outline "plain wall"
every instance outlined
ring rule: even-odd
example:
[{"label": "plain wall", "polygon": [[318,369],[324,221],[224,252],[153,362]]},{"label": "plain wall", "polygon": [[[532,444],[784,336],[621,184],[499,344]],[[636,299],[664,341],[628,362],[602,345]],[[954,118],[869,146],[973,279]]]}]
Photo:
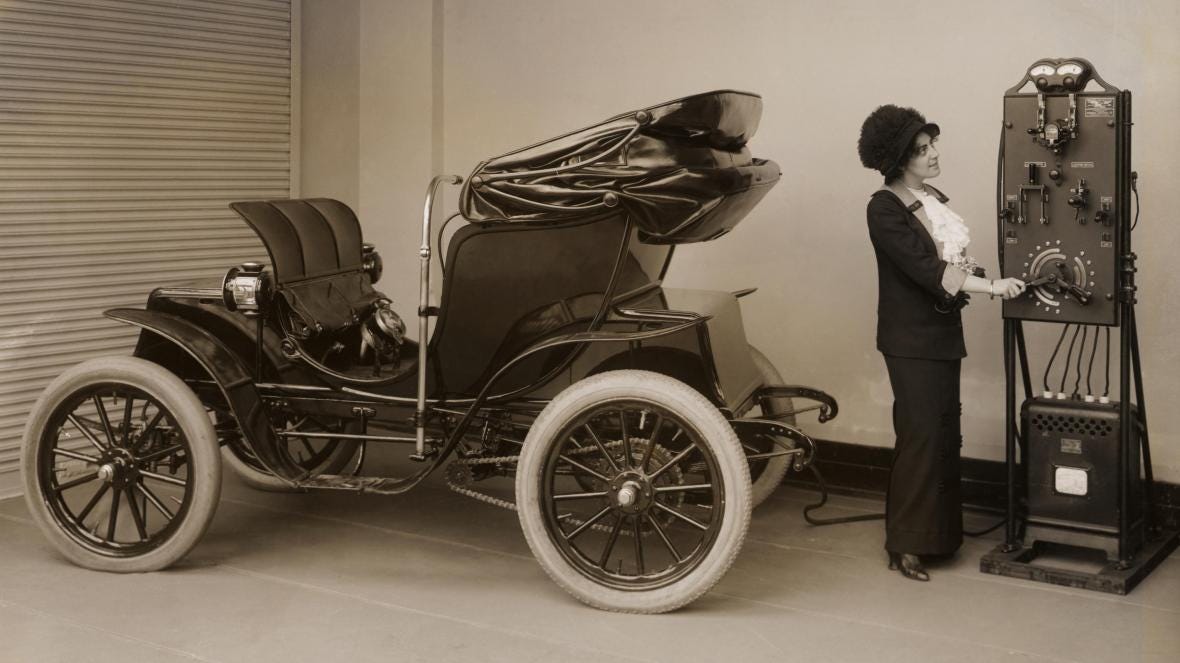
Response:
[{"label": "plain wall", "polygon": [[[354,209],[361,220],[365,240],[374,243],[384,259],[385,273],[378,285],[407,317],[416,310],[418,294],[416,258],[420,239],[422,197],[433,170],[440,136],[433,133],[435,101],[432,95],[438,62],[435,51],[434,13],[431,0],[306,0],[302,1],[302,85],[301,196],[338,198]],[[417,337],[415,320],[407,318],[410,336]]]},{"label": "plain wall", "polygon": [[355,209],[359,199],[358,156],[360,133],[359,122],[360,4],[358,0],[315,0],[302,3],[299,63],[301,75],[300,98],[301,123],[300,150],[300,197],[331,197],[342,201]]},{"label": "plain wall", "polygon": [[[941,125],[942,176],[934,181],[973,230],[972,253],[995,274],[994,174],[1002,95],[1038,57],[1087,57],[1107,81],[1135,92],[1134,167],[1141,173],[1142,217],[1134,239],[1140,262],[1139,324],[1157,478],[1180,482],[1180,413],[1168,405],[1180,395],[1172,330],[1180,328],[1180,304],[1170,293],[1180,283],[1169,265],[1170,247],[1180,243],[1180,229],[1169,223],[1170,211],[1180,204],[1180,191],[1169,186],[1180,138],[1174,114],[1180,100],[1180,5],[1172,1],[1100,2],[887,3],[670,0],[631,1],[517,0],[510,2],[418,0],[406,2],[351,2],[359,7],[359,202],[367,238],[376,235],[388,268],[382,287],[409,313],[417,280],[414,251],[422,198],[429,176],[445,171],[465,175],[482,159],[633,109],[709,89],[736,88],[763,94],[765,111],[751,151],[781,164],[785,178],[735,231],[717,242],[679,247],[667,285],[729,290],[759,286],[742,304],[749,339],[772,359],[789,382],[815,385],[839,397],[842,415],[827,425],[804,423],[809,432],[833,440],[891,446],[890,393],[883,362],[874,347],[876,290],[874,259],[865,228],[864,205],[881,178],[860,166],[854,146],[861,121],[877,104],[913,105]],[[963,366],[965,455],[1002,459],[1003,386],[999,303],[978,297],[964,313],[969,355]],[[1028,324],[1033,373],[1039,377],[1057,328]],[[303,35],[316,31],[311,5],[334,1],[306,0]],[[304,142],[305,186],[315,187],[306,162],[317,157]],[[312,114],[304,110],[304,132],[314,131]],[[304,99],[314,84],[304,75]],[[444,199],[453,210],[453,190]]]}]

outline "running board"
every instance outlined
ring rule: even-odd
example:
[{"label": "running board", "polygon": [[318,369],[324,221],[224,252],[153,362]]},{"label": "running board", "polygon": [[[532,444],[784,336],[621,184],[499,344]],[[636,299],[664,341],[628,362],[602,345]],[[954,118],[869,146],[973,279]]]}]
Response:
[{"label": "running board", "polygon": [[411,476],[403,478],[369,477],[362,477],[347,475],[317,475],[296,483],[297,487],[306,490],[335,490],[362,493],[390,495],[404,493],[415,485],[430,472],[428,467]]}]

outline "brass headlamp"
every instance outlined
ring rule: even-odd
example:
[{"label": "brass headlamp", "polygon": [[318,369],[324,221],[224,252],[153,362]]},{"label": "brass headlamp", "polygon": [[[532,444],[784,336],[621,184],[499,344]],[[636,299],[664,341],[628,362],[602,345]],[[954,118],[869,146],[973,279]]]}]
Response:
[{"label": "brass headlamp", "polygon": [[222,296],[227,309],[240,312],[247,317],[255,317],[262,314],[270,301],[272,292],[271,280],[261,264],[256,262],[244,262],[240,266],[230,268],[223,279]]}]

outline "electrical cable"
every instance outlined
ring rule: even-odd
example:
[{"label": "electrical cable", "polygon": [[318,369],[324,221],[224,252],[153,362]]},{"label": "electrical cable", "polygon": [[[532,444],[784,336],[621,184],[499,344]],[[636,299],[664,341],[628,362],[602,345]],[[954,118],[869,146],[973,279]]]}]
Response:
[{"label": "electrical cable", "polygon": [[1078,325],[1074,330],[1074,331],[1064,364],[1064,368],[1058,393],[1064,393],[1065,386],[1068,376],[1073,349],[1074,348],[1078,333],[1082,325]]},{"label": "electrical cable", "polygon": [[1140,201],[1137,186],[1138,172],[1132,172],[1131,177],[1131,188],[1134,195],[1136,209],[1134,219],[1130,229],[1132,232],[1137,225],[1139,219],[1140,205]]},{"label": "electrical cable", "polygon": [[1105,383],[1103,395],[1105,397],[1109,397],[1110,377],[1110,327],[1105,327],[1105,350],[1106,356]]},{"label": "electrical cable", "polygon": [[1093,339],[1093,343],[1088,366],[1086,383],[1087,385],[1087,394],[1093,394],[1093,389],[1091,385],[1091,378],[1093,366],[1099,339],[1098,328],[1096,327]]},{"label": "electrical cable", "polygon": [[[807,466],[814,476],[821,492],[821,497],[818,502],[804,506],[803,515],[806,522],[814,526],[822,526],[879,520],[884,520],[886,516],[885,512],[833,518],[817,518],[811,515],[813,511],[820,508],[826,504],[829,496],[827,484],[814,462]],[[963,531],[964,535],[976,537],[988,534],[1006,523],[1007,517],[981,531]]]},{"label": "electrical cable", "polygon": [[1065,336],[1069,329],[1070,324],[1066,324],[1063,328],[1060,336],[1055,346],[1052,354],[1047,364],[1043,378],[1043,386],[1045,392],[1050,392],[1051,389],[1048,381],[1051,369]]},{"label": "electrical cable", "polygon": [[1082,325],[1082,338],[1080,346],[1079,344],[1076,366],[1076,378],[1072,396],[1077,397],[1079,393],[1081,378],[1082,359],[1087,339],[1088,330],[1088,326]]},{"label": "electrical cable", "polygon": [[821,497],[818,502],[804,506],[803,511],[804,519],[810,524],[816,526],[823,526],[837,524],[885,519],[886,513],[865,514],[854,516],[831,518],[816,518],[811,516],[811,512],[825,505],[829,495],[826,482],[813,461],[808,467],[814,476],[820,489]]}]

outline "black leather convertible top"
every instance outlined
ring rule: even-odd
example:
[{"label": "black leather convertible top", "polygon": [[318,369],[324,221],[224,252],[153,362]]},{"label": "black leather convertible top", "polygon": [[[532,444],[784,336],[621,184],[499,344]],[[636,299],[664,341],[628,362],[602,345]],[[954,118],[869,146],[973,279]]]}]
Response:
[{"label": "black leather convertible top", "polygon": [[487,160],[476,167],[460,192],[460,211],[469,221],[491,223],[550,222],[628,215],[638,224],[643,241],[670,244],[710,240],[730,231],[781,177],[777,163],[752,157],[745,145],[758,127],[762,106],[760,95],[723,89],[687,97],[616,116],[604,122]]}]

